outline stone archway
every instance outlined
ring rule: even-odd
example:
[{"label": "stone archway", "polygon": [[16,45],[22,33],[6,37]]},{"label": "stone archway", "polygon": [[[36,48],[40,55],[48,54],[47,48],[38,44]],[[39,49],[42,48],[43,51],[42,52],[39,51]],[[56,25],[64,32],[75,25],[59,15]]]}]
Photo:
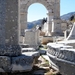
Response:
[{"label": "stone archway", "polygon": [[[47,20],[48,28],[48,33],[52,31],[52,19],[55,19],[59,19],[60,17],[60,0],[20,0],[20,21],[21,31],[21,35],[25,34],[24,33],[24,30],[27,29],[27,16],[28,12],[27,11],[29,6],[34,3],[41,3],[42,4],[47,8],[48,12],[48,22]],[[60,21],[58,21],[56,22],[56,20],[55,21],[56,24],[58,22]],[[55,28],[59,28],[57,26]],[[54,30],[55,30],[56,29],[54,29]]]},{"label": "stone archway", "polygon": [[[43,4],[39,3],[34,3],[30,5],[28,9],[27,20],[27,22],[31,22],[36,21],[42,19],[46,19],[47,17],[47,12],[48,12],[46,8]],[[28,28],[28,25],[27,26]]]}]

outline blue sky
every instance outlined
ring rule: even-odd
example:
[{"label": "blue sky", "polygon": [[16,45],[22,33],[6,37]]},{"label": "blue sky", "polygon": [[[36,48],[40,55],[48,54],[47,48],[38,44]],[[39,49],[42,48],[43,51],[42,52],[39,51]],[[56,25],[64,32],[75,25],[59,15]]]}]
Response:
[{"label": "blue sky", "polygon": [[[28,12],[27,21],[30,22],[35,20],[42,19],[45,17],[47,17],[47,10],[45,6],[39,3],[35,3],[31,5],[30,5],[28,9]],[[70,12],[74,12],[75,10],[75,0],[60,0],[60,15],[62,15]]]}]

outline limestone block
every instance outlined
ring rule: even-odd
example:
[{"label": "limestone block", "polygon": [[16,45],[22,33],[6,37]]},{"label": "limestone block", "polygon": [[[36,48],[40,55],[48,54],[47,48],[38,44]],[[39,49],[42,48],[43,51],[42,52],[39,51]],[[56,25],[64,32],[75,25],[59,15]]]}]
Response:
[{"label": "limestone block", "polygon": [[24,55],[23,55],[16,57],[12,57],[12,72],[18,71],[23,72],[24,71],[28,71],[32,70],[33,64],[33,57]]},{"label": "limestone block", "polygon": [[67,28],[67,23],[61,23],[61,27],[62,31],[65,31]]},{"label": "limestone block", "polygon": [[38,35],[38,31],[37,30],[27,29],[25,31],[25,44],[27,44],[31,47],[36,48],[38,48],[38,44],[39,40],[38,41],[39,36]]},{"label": "limestone block", "polygon": [[2,55],[7,56],[16,56],[21,55],[21,47],[18,45],[0,45],[0,55],[4,56]]},{"label": "limestone block", "polygon": [[4,56],[0,56],[0,72],[10,72],[11,68],[11,61],[10,57]]}]

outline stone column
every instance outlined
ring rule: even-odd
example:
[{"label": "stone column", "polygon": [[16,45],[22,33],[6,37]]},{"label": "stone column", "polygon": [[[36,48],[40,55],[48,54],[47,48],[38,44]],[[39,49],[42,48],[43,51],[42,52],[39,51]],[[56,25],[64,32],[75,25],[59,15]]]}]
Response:
[{"label": "stone column", "polygon": [[55,2],[53,2],[52,9],[53,7],[54,18],[60,18],[60,0],[55,0]]},{"label": "stone column", "polygon": [[24,32],[27,27],[27,12],[22,13],[21,11],[20,16],[20,43],[24,44],[22,43],[24,43],[23,37],[24,39],[25,33],[26,32]]},{"label": "stone column", "polygon": [[1,4],[0,11],[1,11],[0,14],[1,17],[0,20],[1,18],[0,23],[0,55],[16,56],[17,56],[21,54],[21,49],[19,45],[19,0],[0,0],[0,6]]},{"label": "stone column", "polygon": [[21,31],[21,35],[24,36],[24,30],[27,29],[27,12],[21,12],[20,15],[20,23]]},{"label": "stone column", "polygon": [[52,34],[53,35],[62,35],[61,25],[60,14],[60,0],[55,0],[54,5],[53,3],[53,8],[54,16],[52,20],[52,32],[51,30]]},{"label": "stone column", "polygon": [[20,0],[20,21],[21,31],[21,35],[24,35],[24,30],[27,29],[27,10],[25,10],[26,4],[24,2]]},{"label": "stone column", "polygon": [[25,32],[24,34],[25,29],[27,29],[27,10],[25,10],[26,4],[22,1],[20,1],[20,43],[24,44],[23,43],[24,41],[23,40]]},{"label": "stone column", "polygon": [[59,19],[52,19],[52,32],[51,30],[52,35],[62,35],[61,24],[60,22],[62,21]]},{"label": "stone column", "polygon": [[53,17],[52,9],[50,9],[47,14],[48,16],[47,20],[48,30],[46,34],[46,35],[51,36],[52,25],[52,21]]}]

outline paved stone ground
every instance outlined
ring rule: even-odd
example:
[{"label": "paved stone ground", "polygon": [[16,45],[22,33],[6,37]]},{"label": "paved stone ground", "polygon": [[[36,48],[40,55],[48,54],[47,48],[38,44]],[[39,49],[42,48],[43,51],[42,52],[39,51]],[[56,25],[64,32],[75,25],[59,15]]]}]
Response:
[{"label": "paved stone ground", "polygon": [[35,64],[32,71],[28,72],[21,72],[9,73],[0,73],[0,75],[59,75],[61,74],[56,74],[57,72],[52,69],[50,69],[47,59],[46,61],[41,55],[38,60]]}]

